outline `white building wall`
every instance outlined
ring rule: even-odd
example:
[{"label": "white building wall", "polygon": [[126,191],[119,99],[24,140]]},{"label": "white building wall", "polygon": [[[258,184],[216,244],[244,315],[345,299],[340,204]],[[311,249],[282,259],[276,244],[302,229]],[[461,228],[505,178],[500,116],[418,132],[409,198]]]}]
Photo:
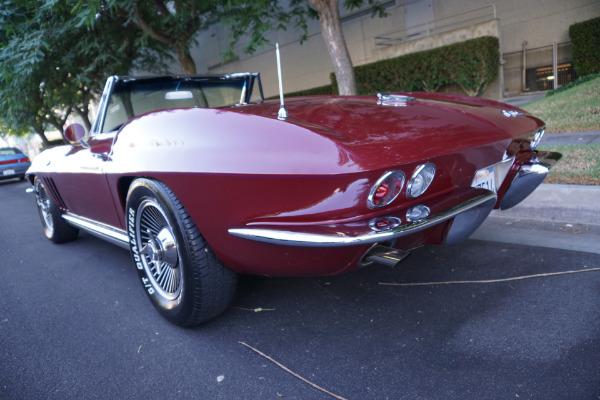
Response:
[{"label": "white building wall", "polygon": [[[570,25],[600,16],[600,0],[502,0],[491,3],[485,0],[415,0],[432,8],[434,21],[430,26],[436,29],[479,13],[490,14],[489,20],[493,19],[491,9],[495,8],[502,53],[520,51],[525,40],[529,49],[568,41],[568,29]],[[312,19],[309,23],[308,38],[302,45],[299,41],[300,32],[293,30],[273,32],[267,36],[272,43],[280,42],[285,92],[293,92],[329,84],[333,68],[321,36],[318,21]],[[237,60],[223,65],[221,56],[228,44],[228,33],[220,27],[216,26],[198,37],[199,45],[192,51],[199,73],[208,72],[216,73],[227,72],[260,72],[266,97],[274,96],[278,93],[274,46],[261,49],[253,55],[243,54],[241,44],[236,47]],[[402,54],[387,47],[376,45],[376,37],[396,32],[408,32],[415,21],[407,21],[406,4],[416,2],[409,0],[397,0],[387,11],[389,15],[385,18],[365,16],[344,23],[343,28],[350,55],[355,66]],[[447,35],[435,43],[420,41],[421,46],[433,46],[449,44]],[[495,83],[497,89],[484,95],[494,98],[502,97],[501,83]],[[402,44],[393,47],[419,50],[419,46]],[[455,34],[455,39],[464,40],[472,37]],[[484,11],[468,12],[475,9]],[[481,18],[473,23],[481,22]]]}]

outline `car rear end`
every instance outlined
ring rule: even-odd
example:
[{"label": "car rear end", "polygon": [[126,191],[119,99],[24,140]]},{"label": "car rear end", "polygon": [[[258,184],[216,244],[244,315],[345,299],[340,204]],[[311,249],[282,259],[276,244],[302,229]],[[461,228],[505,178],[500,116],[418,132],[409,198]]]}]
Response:
[{"label": "car rear end", "polygon": [[15,148],[0,148],[0,179],[7,179],[18,178],[23,180],[27,170],[31,164],[29,158],[17,149]]},{"label": "car rear end", "polygon": [[[231,235],[244,239],[283,246],[299,260],[303,252],[291,250],[291,246],[313,248],[312,255],[323,249],[338,248],[338,255],[345,254],[352,261],[324,273],[333,273],[378,262],[394,265],[403,258],[408,250],[427,244],[457,244],[468,238],[480,225],[494,208],[509,208],[519,203],[539,185],[561,154],[534,150],[544,132],[544,122],[519,110],[488,100],[420,93],[419,98],[407,95],[380,96],[378,100],[368,96],[352,98],[327,97],[287,102],[290,118],[286,121],[314,131],[332,140],[346,155],[339,158],[341,165],[354,167],[356,174],[340,175],[334,193],[324,190],[321,201],[312,199],[310,206],[291,212],[272,211],[269,215],[228,230]],[[314,193],[317,185],[306,184],[298,193]]]}]

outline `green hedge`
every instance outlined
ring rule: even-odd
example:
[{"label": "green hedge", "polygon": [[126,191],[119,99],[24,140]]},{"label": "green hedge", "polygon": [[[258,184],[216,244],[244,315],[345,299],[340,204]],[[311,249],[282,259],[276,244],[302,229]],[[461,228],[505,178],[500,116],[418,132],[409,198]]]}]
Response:
[{"label": "green hedge", "polygon": [[574,68],[579,76],[583,76],[600,72],[600,17],[569,26],[569,36],[572,43],[572,52],[574,63]]},{"label": "green hedge", "polygon": [[302,96],[313,95],[329,95],[334,94],[332,91],[332,86],[330,85],[325,85],[327,86],[323,86],[304,90],[285,94],[286,97]]},{"label": "green hedge", "polygon": [[[379,92],[418,91],[436,91],[445,86],[455,84],[462,88],[468,95],[475,96],[481,94],[485,89],[498,75],[500,54],[498,37],[483,37],[426,51],[414,53],[361,66],[355,67],[358,94],[371,94]],[[332,72],[332,93],[338,93],[337,80]]]}]

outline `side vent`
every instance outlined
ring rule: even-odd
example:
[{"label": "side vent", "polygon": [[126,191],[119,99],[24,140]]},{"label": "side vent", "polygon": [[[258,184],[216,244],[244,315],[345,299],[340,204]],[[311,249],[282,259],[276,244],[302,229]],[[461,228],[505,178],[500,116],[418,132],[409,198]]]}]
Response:
[{"label": "side vent", "polygon": [[55,201],[57,205],[62,211],[66,211],[68,209],[67,208],[52,178],[43,178],[43,181],[46,187]]}]

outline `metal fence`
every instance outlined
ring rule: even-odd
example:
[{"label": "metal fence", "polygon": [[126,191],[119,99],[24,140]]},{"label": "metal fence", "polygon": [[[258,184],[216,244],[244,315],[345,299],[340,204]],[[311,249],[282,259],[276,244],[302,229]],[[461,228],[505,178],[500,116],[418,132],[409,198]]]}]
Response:
[{"label": "metal fence", "polygon": [[543,91],[559,87],[575,80],[577,76],[573,66],[570,42],[556,43],[547,46],[529,49],[525,41],[520,52],[503,53],[504,88],[505,94],[512,94],[520,92],[530,92]]}]

